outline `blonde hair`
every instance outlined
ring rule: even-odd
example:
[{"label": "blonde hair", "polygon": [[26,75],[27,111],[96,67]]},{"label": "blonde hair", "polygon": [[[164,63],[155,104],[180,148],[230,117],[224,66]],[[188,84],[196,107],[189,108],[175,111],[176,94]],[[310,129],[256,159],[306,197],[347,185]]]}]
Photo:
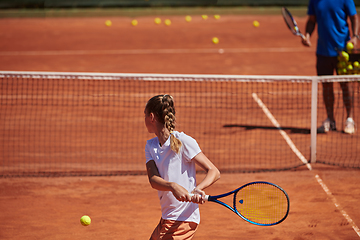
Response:
[{"label": "blonde hair", "polygon": [[173,98],[171,95],[166,94],[164,95],[158,95],[151,98],[147,103],[145,109],[148,114],[153,113],[159,122],[161,122],[169,131],[171,135],[170,136],[170,146],[173,151],[177,153],[179,153],[182,145],[181,141],[178,139],[172,134],[176,124],[175,110]]}]

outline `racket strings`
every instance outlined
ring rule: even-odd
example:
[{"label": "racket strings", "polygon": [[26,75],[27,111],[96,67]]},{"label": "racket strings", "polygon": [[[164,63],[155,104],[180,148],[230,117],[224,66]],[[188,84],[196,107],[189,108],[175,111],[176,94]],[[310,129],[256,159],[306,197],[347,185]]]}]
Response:
[{"label": "racket strings", "polygon": [[296,34],[299,33],[299,30],[296,22],[292,17],[288,11],[286,11],[283,7],[282,12],[283,16],[286,23],[289,28],[292,32]]},{"label": "racket strings", "polygon": [[251,221],[257,223],[266,225],[270,225],[276,223],[283,220],[287,216],[288,210],[288,201],[287,197],[280,189],[276,187],[271,185],[258,183],[256,184],[250,185],[242,189],[237,193],[236,198],[236,206],[237,210],[242,216]]},{"label": "racket strings", "polygon": [[298,28],[295,24],[290,16],[287,16],[284,18],[287,24],[291,31],[292,30],[294,32],[298,32]]}]

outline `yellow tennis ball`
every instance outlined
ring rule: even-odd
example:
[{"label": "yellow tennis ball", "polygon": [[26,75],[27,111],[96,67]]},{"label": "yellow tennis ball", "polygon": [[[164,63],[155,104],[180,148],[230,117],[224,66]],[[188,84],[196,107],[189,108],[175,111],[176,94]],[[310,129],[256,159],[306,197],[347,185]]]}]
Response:
[{"label": "yellow tennis ball", "polygon": [[360,66],[360,63],[357,61],[356,60],[353,64],[354,67],[357,68]]},{"label": "yellow tennis ball", "polygon": [[208,20],[208,16],[206,15],[202,15],[202,19],[206,20],[207,18]]},{"label": "yellow tennis ball", "polygon": [[156,24],[160,24],[161,23],[161,19],[159,18],[155,18],[154,21]]},{"label": "yellow tennis ball", "polygon": [[190,22],[192,19],[192,17],[188,15],[188,16],[185,17],[186,22]]},{"label": "yellow tennis ball", "polygon": [[137,26],[138,25],[138,21],[135,19],[131,21],[131,23],[133,26]]},{"label": "yellow tennis ball", "polygon": [[350,52],[352,51],[354,47],[353,43],[349,42],[348,42],[346,46],[347,51]]},{"label": "yellow tennis ball", "polygon": [[166,19],[165,21],[165,25],[170,26],[171,24],[171,20],[170,19]]},{"label": "yellow tennis ball", "polygon": [[342,58],[347,61],[349,60],[349,54],[347,52],[343,51],[341,53]]},{"label": "yellow tennis ball", "polygon": [[343,73],[341,68],[337,69],[337,71],[338,75],[342,75]]},{"label": "yellow tennis ball", "polygon": [[219,39],[217,37],[213,37],[212,40],[212,41],[214,44],[218,44],[219,43]]},{"label": "yellow tennis ball", "polygon": [[85,215],[81,217],[80,220],[80,221],[83,226],[87,226],[91,224],[91,218],[89,216]]},{"label": "yellow tennis ball", "polygon": [[253,26],[255,27],[259,27],[260,25],[260,23],[259,22],[255,20],[254,22],[253,20]]},{"label": "yellow tennis ball", "polygon": [[112,24],[111,20],[106,20],[105,23],[106,26],[110,27]]},{"label": "yellow tennis ball", "polygon": [[220,15],[214,15],[214,17],[216,20],[220,19]]}]

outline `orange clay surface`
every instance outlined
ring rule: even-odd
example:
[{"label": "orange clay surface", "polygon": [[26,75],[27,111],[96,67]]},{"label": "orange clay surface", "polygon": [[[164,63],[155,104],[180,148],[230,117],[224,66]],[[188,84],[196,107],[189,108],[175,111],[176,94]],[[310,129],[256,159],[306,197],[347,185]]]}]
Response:
[{"label": "orange clay surface", "polygon": [[[291,35],[280,14],[275,16],[222,16],[218,21],[211,17],[207,21],[196,15],[191,22],[187,23],[184,16],[164,16],[172,21],[171,26],[155,25],[154,20],[155,16],[139,17],[137,27],[131,25],[131,18],[111,17],[112,27],[105,26],[106,18],[62,18],[0,19],[0,71],[46,71],[79,72],[216,74],[267,75],[315,75],[315,47],[305,48],[300,43],[300,38]],[[146,176],[35,178],[0,178],[0,239],[147,239],[160,219],[160,208],[155,190],[151,189]],[[214,203],[207,203],[201,207],[202,221],[194,239],[297,239],[359,239],[356,230],[360,224],[360,213],[357,202],[360,197],[359,182],[359,171],[332,167],[315,164],[313,172],[304,167],[292,171],[243,174],[223,174],[221,179],[207,190],[207,194],[220,194],[234,189],[248,182],[262,180],[277,183],[289,193],[291,205],[289,217],[280,225],[269,227],[260,227],[247,223],[225,208]],[[316,173],[323,180],[337,202],[338,208],[316,180]],[[92,218],[92,225],[85,227],[80,224],[80,216],[87,214]],[[300,28],[304,30],[305,18],[297,18]],[[220,38],[218,44],[212,44],[212,37]],[[251,23],[256,19],[261,25],[257,28]],[[346,220],[343,210],[350,216]],[[312,39],[315,46],[316,33]],[[204,176],[199,174],[199,181]]]}]

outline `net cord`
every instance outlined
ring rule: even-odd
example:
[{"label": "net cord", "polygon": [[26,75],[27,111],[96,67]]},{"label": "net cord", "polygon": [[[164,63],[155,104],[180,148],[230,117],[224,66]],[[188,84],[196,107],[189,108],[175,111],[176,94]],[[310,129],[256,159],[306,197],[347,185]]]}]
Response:
[{"label": "net cord", "polygon": [[313,76],[303,76],[281,75],[223,75],[201,74],[148,74],[126,73],[98,73],[76,72],[48,72],[26,71],[0,71],[0,77],[14,77],[48,79],[59,79],[65,77],[69,79],[82,79],[105,80],[117,80],[128,79],[152,81],[156,81],[160,80],[165,81],[207,81],[211,80],[216,81],[227,81],[254,82],[269,82],[278,81],[309,82],[313,81],[315,78],[319,82],[339,82],[360,81],[360,75]]}]

